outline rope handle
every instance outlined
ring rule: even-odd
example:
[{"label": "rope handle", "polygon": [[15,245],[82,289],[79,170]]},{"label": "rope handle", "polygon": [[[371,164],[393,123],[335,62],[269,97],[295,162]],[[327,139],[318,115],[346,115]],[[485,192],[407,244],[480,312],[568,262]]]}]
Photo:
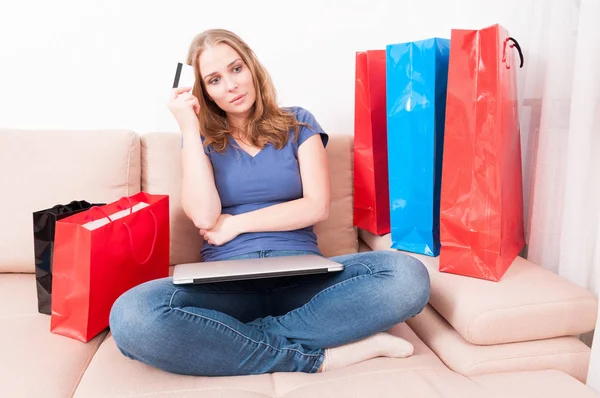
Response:
[{"label": "rope handle", "polygon": [[158,225],[156,217],[153,211],[149,209],[149,212],[153,218],[154,226],[154,236],[150,251],[148,255],[144,261],[140,261],[135,257],[134,253],[134,249],[133,239],[130,227],[124,222],[123,224],[127,230],[129,238],[130,248],[132,258],[140,265],[144,265],[149,261],[151,257],[154,252],[156,244],[158,232]]},{"label": "rope handle", "polygon": [[[88,209],[91,210],[96,210],[100,211],[103,215],[104,217],[102,218],[106,218],[112,223],[113,221],[107,213],[101,208],[97,206],[93,206]],[[127,199],[129,203],[130,215],[134,212],[132,211],[133,205],[131,199],[128,197],[123,197],[118,201],[122,201],[123,199]],[[96,221],[91,215],[87,215],[85,218],[86,221]],[[120,205],[116,206],[119,210],[123,210],[127,208]]]},{"label": "rope handle", "polygon": [[128,207],[124,207],[120,204],[116,207],[120,210],[130,209],[130,216],[133,212],[133,206],[134,208],[132,201],[129,197],[122,197],[119,201],[119,202],[125,199],[129,202],[129,206]]},{"label": "rope handle", "polygon": [[508,45],[512,48],[516,48],[518,52],[520,59],[520,63],[519,67],[522,68],[524,64],[524,59],[523,55],[522,50],[518,42],[513,37],[509,37],[504,41],[503,56],[502,61],[506,64],[506,68],[510,70],[510,66],[507,62],[506,57],[506,47],[509,42],[513,42],[512,43]]},{"label": "rope handle", "polygon": [[[142,261],[136,258],[134,251],[133,237],[131,229],[127,223],[123,221],[123,226],[127,229],[129,240],[129,244],[131,255],[135,262],[140,265],[144,265],[149,261],[153,254],[155,249],[158,233],[158,223],[155,215],[153,211],[149,209],[149,211],[153,219],[154,225],[154,235],[152,244],[148,256]],[[129,207],[124,207],[120,205],[116,206],[120,210],[124,210],[128,208],[130,210],[129,215],[133,214],[133,205],[132,200],[128,197],[122,197],[119,201],[126,199],[129,203]],[[94,209],[101,212],[111,223],[114,222],[106,212],[102,208],[94,206],[89,209]],[[88,215],[85,220],[91,221],[95,221],[92,216]]]},{"label": "rope handle", "polygon": [[[113,221],[107,213],[101,208],[97,206],[93,206],[88,210],[96,210],[101,212],[104,217],[102,218],[106,218],[112,223]],[[86,221],[96,221],[92,216],[88,214],[85,218]]]}]

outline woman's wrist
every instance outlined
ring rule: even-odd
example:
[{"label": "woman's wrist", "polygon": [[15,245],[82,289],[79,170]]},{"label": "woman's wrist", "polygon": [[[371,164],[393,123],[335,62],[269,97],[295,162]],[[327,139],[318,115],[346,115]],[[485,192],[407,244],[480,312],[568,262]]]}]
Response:
[{"label": "woman's wrist", "polygon": [[188,137],[198,137],[199,140],[200,138],[200,136],[199,131],[192,127],[192,128],[185,127],[180,130],[183,136],[187,138]]},{"label": "woman's wrist", "polygon": [[239,214],[241,215],[232,215],[231,220],[233,230],[239,235],[239,234],[246,233],[247,231],[246,227],[245,227],[243,214]]}]

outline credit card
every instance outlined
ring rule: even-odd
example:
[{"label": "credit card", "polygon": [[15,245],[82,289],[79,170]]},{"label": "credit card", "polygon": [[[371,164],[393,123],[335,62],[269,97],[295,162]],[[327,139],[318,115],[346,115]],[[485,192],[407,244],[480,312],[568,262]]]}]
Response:
[{"label": "credit card", "polygon": [[185,64],[178,62],[175,75],[173,84],[173,88],[184,87],[193,87],[195,82],[195,77],[194,68],[190,65]]}]

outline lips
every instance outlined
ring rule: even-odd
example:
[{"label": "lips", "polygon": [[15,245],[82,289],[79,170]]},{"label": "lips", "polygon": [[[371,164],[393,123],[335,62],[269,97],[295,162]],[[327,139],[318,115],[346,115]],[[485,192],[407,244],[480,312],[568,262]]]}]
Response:
[{"label": "lips", "polygon": [[247,94],[242,94],[240,95],[239,95],[234,98],[229,102],[232,103],[233,103],[238,100],[244,97]]}]

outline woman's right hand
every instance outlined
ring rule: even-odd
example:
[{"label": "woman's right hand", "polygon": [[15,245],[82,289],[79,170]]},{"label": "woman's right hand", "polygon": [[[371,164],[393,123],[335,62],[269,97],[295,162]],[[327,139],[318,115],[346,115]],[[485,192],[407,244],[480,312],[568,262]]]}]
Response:
[{"label": "woman's right hand", "polygon": [[199,122],[197,116],[199,112],[200,108],[198,99],[193,95],[191,93],[191,87],[172,88],[171,96],[168,103],[168,107],[174,116],[182,131],[190,131],[199,132]]}]

